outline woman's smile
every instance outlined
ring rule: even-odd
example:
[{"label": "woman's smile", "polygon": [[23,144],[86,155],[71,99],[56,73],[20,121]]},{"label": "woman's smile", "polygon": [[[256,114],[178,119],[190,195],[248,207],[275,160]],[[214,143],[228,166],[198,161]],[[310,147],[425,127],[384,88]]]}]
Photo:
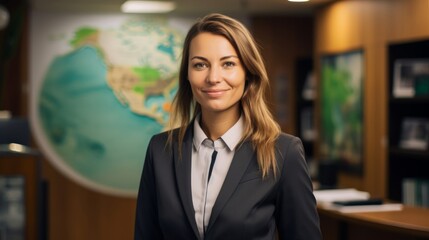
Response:
[{"label": "woman's smile", "polygon": [[200,90],[208,96],[212,98],[217,98],[222,96],[229,90],[225,89],[202,89]]}]

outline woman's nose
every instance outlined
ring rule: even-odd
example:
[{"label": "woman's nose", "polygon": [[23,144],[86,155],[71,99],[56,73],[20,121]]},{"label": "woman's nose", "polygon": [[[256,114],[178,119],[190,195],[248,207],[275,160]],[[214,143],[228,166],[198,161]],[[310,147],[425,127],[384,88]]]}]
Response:
[{"label": "woman's nose", "polygon": [[220,82],[221,78],[221,70],[216,67],[211,67],[213,68],[210,68],[206,81],[210,84],[216,84]]}]

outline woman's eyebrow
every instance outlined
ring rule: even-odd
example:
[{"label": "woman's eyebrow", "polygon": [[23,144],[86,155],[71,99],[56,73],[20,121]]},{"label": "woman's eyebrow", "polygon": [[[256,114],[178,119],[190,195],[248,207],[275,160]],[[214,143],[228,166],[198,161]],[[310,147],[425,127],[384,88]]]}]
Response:
[{"label": "woman's eyebrow", "polygon": [[[224,60],[230,58],[237,58],[238,60],[238,56],[234,55],[229,55],[227,56],[221,57],[220,60]],[[208,61],[208,59],[201,56],[195,56],[190,59],[191,60],[196,59],[205,60],[203,61]]]},{"label": "woman's eyebrow", "polygon": [[209,61],[207,59],[201,56],[195,56],[193,57],[189,60],[198,59],[206,61]]},{"label": "woman's eyebrow", "polygon": [[224,60],[230,58],[237,58],[238,60],[238,56],[234,55],[228,55],[230,56],[225,56],[220,59],[220,60]]}]

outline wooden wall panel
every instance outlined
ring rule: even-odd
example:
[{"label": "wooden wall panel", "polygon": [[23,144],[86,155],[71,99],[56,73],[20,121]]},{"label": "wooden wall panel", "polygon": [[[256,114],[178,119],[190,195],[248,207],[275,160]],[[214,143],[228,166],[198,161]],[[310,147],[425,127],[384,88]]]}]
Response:
[{"label": "wooden wall panel", "polygon": [[387,131],[387,99],[388,95],[387,76],[387,54],[386,49],[389,43],[415,40],[429,37],[429,0],[384,0],[370,1],[345,0],[335,2],[317,11],[315,18],[315,49],[314,56],[316,60],[316,69],[320,68],[319,58],[322,54],[341,52],[359,48],[364,50],[365,60],[364,107],[364,172],[363,176],[352,175],[348,173],[340,173],[339,182],[340,187],[355,187],[368,191],[374,196],[385,197],[387,189],[386,177],[387,161],[386,137]]},{"label": "wooden wall panel", "polygon": [[77,240],[91,240],[95,239],[112,240],[120,239],[129,240],[133,239],[136,198],[125,198],[106,195],[91,191],[71,181],[54,169],[50,163],[44,160],[42,166],[42,173],[44,178],[48,183],[48,237],[52,240]]},{"label": "wooden wall panel", "polygon": [[[313,33],[313,16],[302,16],[298,17],[290,16],[256,16],[252,18],[252,31],[256,40],[260,45],[262,54],[265,61],[268,74],[270,79],[272,92],[270,97],[272,101],[272,107],[280,107],[285,109],[288,114],[285,121],[279,119],[279,123],[284,131],[289,133],[296,134],[295,130],[295,116],[291,115],[295,113],[295,101],[296,97],[295,86],[295,63],[298,58],[311,57],[313,52]],[[286,94],[287,98],[287,102],[282,102],[279,106],[275,106],[276,85],[279,78],[287,81],[288,86]]]}]

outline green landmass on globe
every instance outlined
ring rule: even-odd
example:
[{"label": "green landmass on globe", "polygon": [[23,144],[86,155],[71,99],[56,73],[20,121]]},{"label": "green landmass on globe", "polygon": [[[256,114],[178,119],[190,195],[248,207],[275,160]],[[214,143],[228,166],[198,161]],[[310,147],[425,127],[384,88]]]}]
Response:
[{"label": "green landmass on globe", "polygon": [[[108,68],[106,80],[108,85],[113,91],[118,100],[124,105],[129,107],[132,112],[155,119],[160,125],[166,125],[166,117],[164,113],[169,113],[171,106],[171,93],[177,86],[177,73],[163,79],[159,70],[150,66],[132,66],[134,67],[115,65],[111,63],[104,53],[98,42],[98,29],[89,27],[83,27],[76,30],[74,38],[69,43],[75,48],[79,48],[85,46],[92,46],[97,49],[100,55],[104,60]],[[160,107],[154,104],[149,107],[145,105],[147,98],[153,96],[163,95],[164,101]],[[172,49],[160,44],[157,49],[167,51],[171,54]]]}]

